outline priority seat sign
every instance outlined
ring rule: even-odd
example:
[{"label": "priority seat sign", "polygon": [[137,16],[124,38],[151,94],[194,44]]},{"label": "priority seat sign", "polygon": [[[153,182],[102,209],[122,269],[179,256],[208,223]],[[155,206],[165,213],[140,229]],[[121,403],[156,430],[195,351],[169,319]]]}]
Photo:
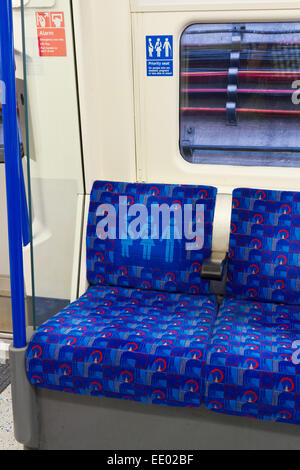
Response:
[{"label": "priority seat sign", "polygon": [[156,36],[146,36],[146,48],[147,76],[173,76],[173,60],[174,56],[173,45],[173,35],[158,35]]}]

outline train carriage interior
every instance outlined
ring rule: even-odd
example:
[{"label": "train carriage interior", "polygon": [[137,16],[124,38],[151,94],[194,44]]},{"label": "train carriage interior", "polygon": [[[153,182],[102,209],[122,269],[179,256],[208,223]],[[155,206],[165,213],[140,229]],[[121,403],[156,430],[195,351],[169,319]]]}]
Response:
[{"label": "train carriage interior", "polygon": [[[300,448],[300,131],[300,8],[297,0],[1,0],[0,5],[0,357],[0,449],[51,450],[296,450]],[[11,444],[5,442],[5,422],[11,420]]]}]

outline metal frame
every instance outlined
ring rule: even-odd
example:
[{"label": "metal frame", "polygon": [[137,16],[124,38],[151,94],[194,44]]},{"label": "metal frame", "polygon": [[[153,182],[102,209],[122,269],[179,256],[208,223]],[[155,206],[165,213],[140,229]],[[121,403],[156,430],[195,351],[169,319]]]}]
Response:
[{"label": "metal frame", "polygon": [[[231,42],[225,44],[227,52],[223,69],[197,68],[183,68],[180,73],[181,87],[181,92],[189,96],[215,93],[224,94],[225,102],[223,107],[194,106],[190,104],[182,106],[180,118],[182,124],[185,115],[224,114],[224,120],[230,126],[238,126],[238,117],[242,114],[259,114],[271,116],[300,116],[300,111],[287,109],[249,109],[245,107],[238,106],[238,96],[246,92],[255,92],[267,96],[271,95],[272,90],[250,90],[238,88],[240,77],[262,74],[283,77],[282,71],[244,70],[241,65],[243,51],[242,46],[247,46],[252,43],[244,42],[244,34],[284,34],[299,33],[300,30],[290,31],[270,31],[247,29],[247,23],[241,23],[234,23],[228,28],[222,27],[213,29],[184,31],[185,35],[225,33],[232,34]],[[264,153],[270,155],[275,154],[289,153],[289,159],[296,153],[295,158],[299,158],[300,147],[274,146],[233,145],[197,144],[192,143],[195,132],[194,127],[188,127],[189,135],[180,139],[180,148],[182,156],[190,161],[195,151],[219,151],[239,153],[247,152]],[[184,77],[194,78],[199,77],[215,78],[222,77],[226,82],[226,88],[220,90],[201,88],[199,84],[195,91],[189,84],[189,91],[182,86]],[[204,49],[215,49],[219,50],[218,46],[223,44],[191,44],[185,45],[181,43],[181,56],[180,60],[181,66],[185,63],[190,64],[190,55],[192,50],[192,59],[199,59],[198,52]],[[289,70],[285,73],[296,78],[299,71]],[[281,93],[281,97],[287,95],[287,93]],[[208,59],[212,62],[212,56]],[[275,90],[277,95],[279,90]]]},{"label": "metal frame", "polygon": [[214,413],[204,408],[180,408],[134,403],[130,401],[76,395],[32,387],[28,380],[24,366],[27,348],[10,350],[14,418],[16,439],[28,449],[55,450],[210,450],[298,450],[300,445],[300,426],[281,423],[274,423]]}]

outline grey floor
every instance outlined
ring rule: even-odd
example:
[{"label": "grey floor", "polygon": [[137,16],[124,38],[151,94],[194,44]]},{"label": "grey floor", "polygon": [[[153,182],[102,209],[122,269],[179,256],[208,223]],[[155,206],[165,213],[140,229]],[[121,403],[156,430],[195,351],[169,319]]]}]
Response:
[{"label": "grey floor", "polygon": [[[0,395],[0,450],[23,450],[23,446],[16,442],[14,438],[13,424],[12,407],[11,392],[11,388],[9,385]],[[0,364],[5,362],[8,357],[8,348],[11,341],[7,339],[0,338]]]},{"label": "grey floor", "polygon": [[11,397],[11,388],[12,387],[8,386],[5,391],[0,394],[0,450],[23,450],[23,446],[21,444],[17,443],[14,437],[13,426],[12,406]]},{"label": "grey floor", "polygon": [[[0,395],[0,450],[23,450],[23,446],[18,443],[14,438],[12,408],[11,388],[9,385]],[[36,304],[37,324],[39,325],[64,308],[69,302],[68,300],[48,299],[37,298]],[[4,364],[8,358],[9,345],[13,342],[0,332],[0,364]],[[0,311],[3,321],[11,316],[10,309],[3,307],[7,307],[3,302],[3,300],[0,296]],[[9,325],[0,323],[0,327],[9,327]]]}]

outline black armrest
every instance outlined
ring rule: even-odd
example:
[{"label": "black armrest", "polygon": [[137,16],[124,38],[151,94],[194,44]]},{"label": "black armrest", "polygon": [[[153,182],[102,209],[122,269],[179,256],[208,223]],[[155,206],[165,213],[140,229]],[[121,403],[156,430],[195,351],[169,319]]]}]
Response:
[{"label": "black armrest", "polygon": [[201,277],[204,279],[216,280],[221,281],[223,278],[225,268],[227,261],[227,253],[219,252],[212,252],[211,258],[204,260],[202,267],[201,273]]}]

